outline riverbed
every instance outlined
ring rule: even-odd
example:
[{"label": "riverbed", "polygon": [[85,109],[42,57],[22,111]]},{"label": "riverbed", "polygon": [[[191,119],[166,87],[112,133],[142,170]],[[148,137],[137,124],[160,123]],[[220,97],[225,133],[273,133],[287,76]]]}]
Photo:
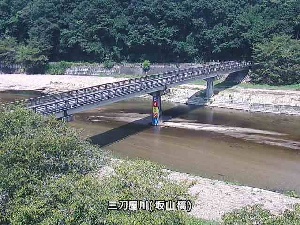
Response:
[{"label": "riverbed", "polygon": [[151,127],[150,122],[150,102],[142,99],[136,99],[118,103],[88,112],[77,114],[71,125],[77,128],[81,128],[84,136],[89,138],[92,142],[112,151],[116,155],[120,157],[139,158],[150,160],[165,165],[170,169],[202,176],[271,190],[281,191],[295,190],[300,193],[300,118],[292,116],[251,113],[225,109],[207,108],[168,103],[164,103],[164,121],[161,127]]},{"label": "riverbed", "polygon": [[[82,129],[82,135],[101,147],[109,150],[118,157],[140,158],[160,163],[173,170],[225,181],[283,192],[293,190],[300,192],[300,118],[295,116],[254,113],[232,110],[185,105],[163,102],[163,125],[155,128],[150,125],[151,102],[146,99],[137,98],[132,100],[116,103],[111,105],[75,115],[75,120],[70,125],[77,128]],[[0,101],[4,102],[36,96],[37,92],[1,92]]]},{"label": "riverbed", "polygon": [[[149,99],[141,98],[136,98],[75,115],[75,120],[68,125],[81,129],[83,137],[111,152],[119,158],[141,158],[162,164],[171,170],[171,177],[175,182],[194,183],[189,189],[189,193],[197,198],[191,214],[196,217],[209,220],[221,221],[222,215],[235,209],[239,209],[247,205],[261,204],[275,214],[281,213],[286,209],[291,209],[293,204],[299,203],[299,199],[292,198],[281,194],[256,188],[258,187],[279,192],[286,192],[292,190],[300,193],[299,173],[300,151],[300,117],[295,116],[255,113],[224,109],[188,105],[163,102],[163,124],[157,128],[150,125],[150,117],[151,103]],[[8,102],[40,95],[40,93],[33,91],[8,91],[0,93],[0,102]]]}]

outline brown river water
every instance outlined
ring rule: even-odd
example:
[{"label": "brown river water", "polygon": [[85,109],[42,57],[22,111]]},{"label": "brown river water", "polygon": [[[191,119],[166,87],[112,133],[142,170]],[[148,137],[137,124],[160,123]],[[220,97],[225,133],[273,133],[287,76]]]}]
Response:
[{"label": "brown river water", "polygon": [[[214,108],[206,108],[163,102],[163,126],[153,128],[150,124],[151,101],[147,99],[132,99],[75,115],[75,120],[69,124],[82,130],[82,135],[101,147],[109,150],[118,157],[139,158],[148,160],[162,164],[170,169],[216,179],[282,192],[294,190],[300,194],[300,117],[292,116],[244,112],[240,111]],[[36,95],[36,93],[19,93],[0,93],[0,103]]]}]

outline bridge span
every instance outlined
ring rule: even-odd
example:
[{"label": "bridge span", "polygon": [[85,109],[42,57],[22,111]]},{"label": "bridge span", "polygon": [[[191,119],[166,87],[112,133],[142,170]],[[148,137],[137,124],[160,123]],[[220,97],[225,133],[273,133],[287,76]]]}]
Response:
[{"label": "bridge span", "polygon": [[71,120],[73,114],[105,105],[146,94],[149,94],[153,96],[152,110],[152,125],[158,125],[161,117],[162,108],[161,101],[161,96],[168,89],[175,86],[197,80],[205,79],[207,83],[206,96],[209,99],[213,94],[213,81],[222,75],[247,69],[251,66],[251,62],[242,62],[228,61],[228,62],[205,64],[202,66],[176,70],[158,74],[143,76],[139,78],[131,79],[110,83],[54,94],[50,94],[35,98],[32,98],[25,100],[25,106],[37,113],[45,115],[54,115],[58,118],[68,121]]}]

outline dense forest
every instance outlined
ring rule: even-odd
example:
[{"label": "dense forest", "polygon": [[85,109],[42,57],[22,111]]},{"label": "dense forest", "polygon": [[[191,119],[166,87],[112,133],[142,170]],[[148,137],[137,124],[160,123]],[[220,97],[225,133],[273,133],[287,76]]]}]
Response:
[{"label": "dense forest", "polygon": [[0,0],[0,33],[1,39],[15,39],[9,41],[23,45],[38,48],[51,61],[61,61],[59,60],[102,62],[106,59],[116,61],[139,62],[147,58],[152,62],[190,62],[206,60],[250,59],[254,44],[270,40],[273,36],[286,34],[295,39],[300,37],[300,0],[26,0]]}]

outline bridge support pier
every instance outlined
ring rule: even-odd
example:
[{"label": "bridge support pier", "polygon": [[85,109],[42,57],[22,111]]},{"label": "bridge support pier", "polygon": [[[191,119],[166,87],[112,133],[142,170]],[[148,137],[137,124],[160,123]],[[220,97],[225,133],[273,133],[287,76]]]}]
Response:
[{"label": "bridge support pier", "polygon": [[64,111],[64,116],[61,118],[60,119],[65,122],[70,122],[74,120],[74,115],[69,115],[67,111]]},{"label": "bridge support pier", "polygon": [[160,125],[162,116],[161,96],[161,91],[158,91],[150,94],[152,97],[152,124],[153,126],[157,126]]},{"label": "bridge support pier", "polygon": [[213,96],[214,92],[214,86],[213,84],[214,78],[208,78],[206,79],[205,79],[207,83],[206,94],[206,99],[209,99]]}]

